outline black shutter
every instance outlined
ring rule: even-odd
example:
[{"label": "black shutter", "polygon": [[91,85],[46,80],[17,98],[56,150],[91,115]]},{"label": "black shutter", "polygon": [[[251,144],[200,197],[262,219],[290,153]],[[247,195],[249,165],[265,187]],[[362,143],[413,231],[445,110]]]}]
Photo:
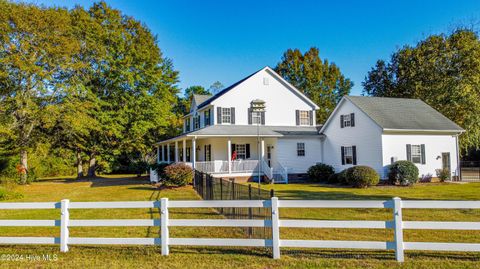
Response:
[{"label": "black shutter", "polygon": [[345,154],[344,150],[344,146],[341,146],[341,159],[342,165],[345,165],[344,152]]},{"label": "black shutter", "polygon": [[231,157],[230,155],[229,158],[231,161],[234,152],[236,147],[236,144],[233,144],[232,142],[231,147],[231,155],[232,153]]},{"label": "black shutter", "polygon": [[354,127],[355,125],[355,119],[354,115],[356,114],[352,113],[351,113],[350,117],[351,123],[351,127]]},{"label": "black shutter", "polygon": [[204,145],[204,161],[207,161],[207,145]]},{"label": "black shutter", "polygon": [[298,110],[296,110],[296,124],[297,126],[300,125],[300,111]]},{"label": "black shutter", "polygon": [[221,107],[217,107],[217,124],[222,124],[222,109]]},{"label": "black shutter", "polygon": [[342,114],[340,117],[340,124],[341,128],[344,128],[344,117]]},{"label": "black shutter", "polygon": [[310,125],[311,126],[315,125],[313,123],[313,111],[309,111],[309,115]]},{"label": "black shutter", "polygon": [[213,117],[213,110],[211,109],[209,109],[209,125],[213,125],[214,124]]},{"label": "black shutter", "polygon": [[407,160],[410,161],[412,160],[411,155],[411,144],[407,144],[406,147]]},{"label": "black shutter", "polygon": [[353,165],[357,165],[357,157],[356,150],[356,146],[352,146],[352,151],[353,161]]},{"label": "black shutter", "polygon": [[421,162],[422,164],[426,164],[425,151],[425,144],[421,144]]},{"label": "black shutter", "polygon": [[235,108],[233,107],[231,107],[231,122],[230,122],[231,124],[235,124]]},{"label": "black shutter", "polygon": [[264,125],[265,125],[265,112],[263,112],[265,111],[261,112],[261,124]]},{"label": "black shutter", "polygon": [[248,124],[251,125],[252,123],[252,109],[250,108],[248,108],[247,112],[248,110]]},{"label": "black shutter", "polygon": [[246,144],[246,158],[249,159],[250,157],[250,144]]}]

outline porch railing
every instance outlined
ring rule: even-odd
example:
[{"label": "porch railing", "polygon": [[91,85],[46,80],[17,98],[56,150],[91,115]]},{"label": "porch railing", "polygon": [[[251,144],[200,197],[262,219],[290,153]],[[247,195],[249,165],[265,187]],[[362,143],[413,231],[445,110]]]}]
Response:
[{"label": "porch railing", "polygon": [[[202,172],[214,174],[215,173],[229,173],[229,162],[227,161],[215,160],[217,161],[195,162],[195,169]],[[249,173],[258,171],[258,167],[259,161],[257,160],[236,160],[231,162],[231,173]]]}]

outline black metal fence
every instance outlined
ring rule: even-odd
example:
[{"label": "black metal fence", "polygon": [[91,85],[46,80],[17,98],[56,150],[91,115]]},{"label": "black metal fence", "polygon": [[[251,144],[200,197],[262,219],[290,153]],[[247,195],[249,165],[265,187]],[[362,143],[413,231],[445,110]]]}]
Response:
[{"label": "black metal fence", "polygon": [[[274,192],[273,189],[269,191],[242,184],[235,183],[235,179],[230,179],[216,178],[206,173],[195,171],[194,182],[194,187],[197,193],[205,200],[267,200],[274,196]],[[271,210],[268,208],[216,208],[217,211],[229,219],[271,219]],[[271,230],[264,227],[245,227],[244,230],[248,238],[271,238]]]},{"label": "black metal fence", "polygon": [[461,171],[462,181],[472,182],[475,181],[480,181],[480,162],[478,161],[462,161],[461,164]]}]

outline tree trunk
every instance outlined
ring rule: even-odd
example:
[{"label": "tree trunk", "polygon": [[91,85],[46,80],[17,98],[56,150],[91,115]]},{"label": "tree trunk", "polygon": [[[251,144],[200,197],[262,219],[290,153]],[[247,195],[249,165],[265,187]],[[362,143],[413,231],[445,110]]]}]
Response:
[{"label": "tree trunk", "polygon": [[95,169],[96,167],[96,160],[95,155],[94,153],[90,153],[89,164],[88,173],[88,177],[95,177],[96,175]]},{"label": "tree trunk", "polygon": [[28,156],[27,151],[26,149],[22,149],[20,152],[20,163],[23,169],[20,170],[20,183],[22,184],[26,184],[27,182],[28,164]]},{"label": "tree trunk", "polygon": [[77,149],[76,155],[77,161],[77,178],[79,178],[83,177],[83,163],[81,155],[81,151]]}]

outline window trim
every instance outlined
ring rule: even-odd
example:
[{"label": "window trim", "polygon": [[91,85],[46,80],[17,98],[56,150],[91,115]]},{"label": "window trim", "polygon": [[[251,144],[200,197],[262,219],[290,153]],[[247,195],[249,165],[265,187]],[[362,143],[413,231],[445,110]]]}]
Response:
[{"label": "window trim", "polygon": [[[412,144],[411,147],[411,153],[410,151],[411,158],[411,162],[415,164],[422,164],[422,153],[421,144]],[[415,161],[414,159],[418,158],[418,161]],[[419,150],[418,151],[418,152],[415,151]]]},{"label": "window trim", "polygon": [[305,157],[306,155],[306,147],[305,142],[297,142],[297,157]]},{"label": "window trim", "polygon": [[[345,165],[352,165],[354,164],[353,147],[354,146],[344,146],[343,149],[343,161]],[[351,162],[346,161],[349,160],[346,158],[351,158]],[[348,152],[351,155],[347,155]]]},{"label": "window trim", "polygon": [[[239,160],[246,160],[247,158],[247,148],[246,144],[235,144],[236,159]],[[242,147],[243,147],[243,153],[240,153],[239,146]],[[240,158],[241,155],[243,155],[243,158]]]},{"label": "window trim", "polygon": [[352,127],[351,124],[351,114],[344,114],[343,117],[343,127]]}]

